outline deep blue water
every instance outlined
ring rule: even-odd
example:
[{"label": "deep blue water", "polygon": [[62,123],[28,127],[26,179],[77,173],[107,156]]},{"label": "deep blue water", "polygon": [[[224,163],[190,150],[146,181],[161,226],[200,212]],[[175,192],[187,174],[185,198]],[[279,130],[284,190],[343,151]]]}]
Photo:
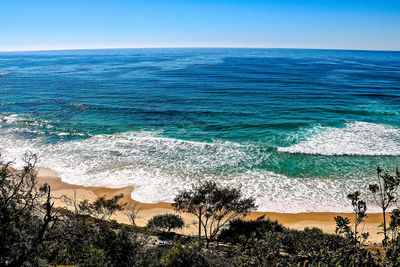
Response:
[{"label": "deep blue water", "polygon": [[116,50],[95,50],[0,53],[0,147],[5,158],[18,160],[27,149],[41,155],[40,166],[55,169],[65,181],[89,185],[122,186],[134,185],[133,198],[143,201],[170,201],[177,189],[185,187],[197,179],[211,178],[222,182],[240,185],[246,194],[256,195],[260,210],[293,212],[311,210],[332,211],[349,209],[344,196],[352,190],[366,191],[366,185],[374,179],[374,170],[377,164],[392,170],[400,161],[400,52],[274,49],[120,49]]}]

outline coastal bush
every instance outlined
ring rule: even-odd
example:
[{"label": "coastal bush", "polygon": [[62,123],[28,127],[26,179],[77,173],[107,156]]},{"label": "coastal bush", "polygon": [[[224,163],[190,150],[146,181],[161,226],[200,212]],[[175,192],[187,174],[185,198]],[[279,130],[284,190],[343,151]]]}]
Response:
[{"label": "coastal bush", "polygon": [[98,197],[93,203],[89,203],[88,200],[84,200],[79,203],[80,212],[93,216],[101,220],[109,220],[115,212],[123,210],[127,203],[119,203],[121,198],[123,198],[123,194],[118,195],[114,196],[110,199],[106,199],[105,196]]},{"label": "coastal bush", "polygon": [[259,217],[258,219],[250,221],[246,221],[239,219],[234,220],[230,223],[228,228],[223,230],[218,238],[222,241],[228,241],[234,244],[240,245],[240,253],[234,257],[234,262],[236,266],[272,266],[279,264],[286,266],[311,265],[315,265],[324,264],[329,265],[354,266],[366,259],[369,264],[375,264],[375,259],[367,250],[350,246],[345,237],[333,234],[327,234],[317,228],[305,228],[303,231],[290,229],[284,227],[275,221]]},{"label": "coastal bush", "polygon": [[361,193],[357,190],[356,192],[348,194],[347,198],[351,201],[353,207],[353,211],[355,216],[354,225],[354,232],[349,231],[348,235],[353,237],[353,241],[354,245],[361,244],[365,242],[369,235],[369,233],[362,233],[362,231],[360,236],[358,236],[358,226],[363,222],[364,222],[367,217],[367,216],[366,212],[367,208],[365,201],[361,200],[360,197]]},{"label": "coastal bush", "polygon": [[138,215],[141,210],[142,209],[138,208],[136,203],[134,204],[129,204],[126,209],[125,211],[125,215],[127,216],[129,220],[132,225],[136,226],[136,219],[140,216]]},{"label": "coastal bush", "polygon": [[193,244],[183,245],[177,242],[173,247],[164,254],[161,260],[159,265],[165,267],[186,267],[190,266],[197,267],[217,266],[217,264],[211,260],[211,257],[207,253],[207,252],[202,250],[201,244]]},{"label": "coastal bush", "polygon": [[[341,258],[349,255],[349,251],[340,251],[347,246],[347,242],[345,238],[338,235],[328,234],[317,228],[305,228],[303,231],[290,229],[284,227],[275,221],[260,217],[255,220],[247,221],[237,219],[232,221],[227,229],[222,230],[218,240],[231,242],[240,246],[240,253],[234,257],[235,266],[273,266],[277,264],[297,266],[299,264],[304,264],[317,265],[322,263],[336,265],[333,263],[347,262]],[[338,250],[343,253],[335,254]]]},{"label": "coastal bush", "polygon": [[167,213],[168,214],[162,214],[153,216],[147,223],[147,227],[154,229],[157,229],[161,231],[167,231],[168,233],[173,229],[182,229],[184,225],[184,221],[181,216],[175,214],[171,214]]},{"label": "coastal bush", "polygon": [[[53,200],[49,184],[39,185],[35,167],[37,159],[37,155],[28,153],[24,158],[26,164],[22,170],[16,170],[12,168],[12,163],[0,161],[0,266],[35,266],[56,265],[101,266],[149,266],[153,261],[158,262],[159,257],[153,257],[154,253],[147,248],[148,239],[145,233],[140,235],[135,232],[135,228],[128,227],[117,223],[105,221],[101,219],[109,219],[115,211],[121,210],[123,205],[119,204],[122,194],[111,199],[99,198],[94,203],[84,202],[73,212],[59,208],[53,208]],[[100,219],[95,220],[89,216],[95,216]]]},{"label": "coastal bush", "polygon": [[283,232],[284,227],[276,221],[273,221],[269,219],[265,219],[265,216],[261,216],[255,220],[249,220],[247,221],[239,218],[235,219],[230,222],[228,227],[222,230],[217,240],[224,242],[239,243],[246,243],[250,238],[254,239],[260,238],[264,236],[268,232]]},{"label": "coastal bush", "polygon": [[388,231],[391,235],[391,238],[388,245],[389,245],[387,251],[386,255],[387,259],[391,264],[395,265],[395,264],[400,262],[400,209],[394,209],[391,214],[390,217],[390,222],[389,226]]},{"label": "coastal bush", "polygon": [[389,230],[391,234],[391,239],[393,240],[397,240],[400,236],[400,209],[395,209],[391,211],[390,219]]},{"label": "coastal bush", "polygon": [[376,169],[377,175],[377,183],[369,185],[369,191],[373,194],[376,204],[382,209],[383,219],[383,230],[384,236],[383,245],[387,245],[386,244],[388,240],[386,220],[386,213],[389,207],[397,200],[396,196],[397,190],[400,184],[400,173],[397,167],[395,169],[394,175],[390,175],[388,171],[385,171],[378,165]]},{"label": "coastal bush", "polygon": [[246,242],[239,255],[234,258],[234,266],[274,266],[283,262],[285,260],[281,259],[287,257],[280,254],[280,252],[282,233],[272,232],[268,232],[264,234],[263,238],[258,239],[254,239],[248,242]]},{"label": "coastal bush", "polygon": [[228,223],[239,216],[244,216],[256,208],[254,197],[244,198],[240,189],[229,186],[222,186],[215,182],[207,180],[208,181],[200,181],[196,184],[193,185],[191,189],[180,191],[174,199],[173,207],[180,212],[186,212],[194,214],[198,219],[198,236],[200,240],[202,229],[204,232],[204,236],[206,240],[206,246],[208,247],[210,242],[215,239],[222,228]]},{"label": "coastal bush", "polygon": [[107,262],[106,257],[104,250],[95,247],[91,244],[92,245],[86,246],[83,248],[82,253],[81,266],[88,266],[86,267],[95,266],[106,266]]},{"label": "coastal bush", "polygon": [[349,239],[350,239],[352,235],[351,236],[350,220],[348,217],[336,216],[334,218],[336,225],[335,233],[338,235],[342,235]]},{"label": "coastal bush", "polygon": [[[60,223],[60,227],[55,230],[50,243],[47,246],[47,255],[43,255],[51,264],[56,265],[102,266],[148,266],[152,260],[152,255],[146,247],[148,240],[145,235],[139,235],[133,228],[116,223],[97,220],[89,220],[84,216],[77,217],[73,214],[65,219]],[[97,260],[103,263],[92,265],[88,263],[93,262]]]},{"label": "coastal bush", "polygon": [[90,223],[79,222],[74,220],[68,221],[64,219],[60,226],[55,229],[54,230],[51,240],[47,245],[47,255],[42,255],[42,257],[47,259],[51,264],[58,265],[84,265],[92,260],[106,257],[104,250],[98,248],[95,244],[97,237],[96,227]]},{"label": "coastal bush", "polygon": [[104,250],[107,256],[107,259],[109,263],[109,266],[144,266],[146,263],[146,254],[145,244],[147,243],[147,239],[138,237],[139,235],[129,230],[129,228],[125,226],[119,227],[117,231],[110,228],[108,224],[104,223],[100,224],[100,229],[98,233],[98,237],[95,244],[100,248]]},{"label": "coastal bush", "polygon": [[286,229],[282,232],[268,232],[261,238],[251,239],[242,247],[239,255],[235,256],[234,261],[236,266],[275,266],[277,265],[288,266],[380,266],[379,258],[375,256],[367,249],[351,245],[342,237],[337,235],[323,233],[319,228],[305,228],[303,231]]},{"label": "coastal bush", "polygon": [[37,185],[38,181],[37,174],[35,167],[37,160],[36,154],[26,153],[23,159],[25,164],[22,170],[16,170],[12,168],[12,162],[4,162],[0,159],[0,261],[0,266],[20,266],[24,264],[36,264],[38,253],[41,249],[50,228],[54,224],[56,216],[52,211],[53,204],[51,200],[51,193],[50,186],[46,184],[39,186]]},{"label": "coastal bush", "polygon": [[303,231],[298,230],[290,229],[285,228],[285,230],[281,240],[284,251],[290,254],[308,254],[314,251],[319,251],[323,249],[334,251],[345,245],[345,241],[342,237],[332,234],[328,234],[324,233],[321,229],[315,227],[311,228],[306,227]]}]

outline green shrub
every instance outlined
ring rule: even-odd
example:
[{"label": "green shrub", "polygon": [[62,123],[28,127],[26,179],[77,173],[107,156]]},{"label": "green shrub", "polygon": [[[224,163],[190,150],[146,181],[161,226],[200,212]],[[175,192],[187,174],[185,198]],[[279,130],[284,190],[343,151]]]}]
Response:
[{"label": "green shrub", "polygon": [[289,254],[308,254],[314,251],[320,251],[321,249],[325,249],[330,251],[334,251],[344,246],[346,242],[344,238],[340,236],[332,234],[328,234],[324,233],[321,229],[313,227],[314,228],[306,228],[302,231],[290,229],[285,230],[281,240],[282,244],[282,248]]},{"label": "green shrub", "polygon": [[137,234],[130,231],[128,227],[122,226],[115,230],[110,228],[109,224],[105,223],[100,224],[100,228],[97,235],[98,237],[95,245],[105,251],[110,266],[144,266],[147,259],[145,244],[148,241],[140,238]]},{"label": "green shrub", "polygon": [[236,243],[240,243],[245,242],[250,238],[261,238],[268,232],[283,232],[284,227],[276,221],[269,220],[264,218],[266,217],[262,216],[254,220],[248,220],[236,219],[231,221],[228,228],[222,230],[218,238],[219,241]]},{"label": "green shrub", "polygon": [[170,232],[173,229],[182,229],[184,225],[184,222],[181,216],[175,214],[171,214],[167,213],[167,214],[156,215],[154,216],[148,221],[147,226],[148,227],[153,229],[157,229],[157,230]]},{"label": "green shrub", "polygon": [[195,267],[200,267],[213,266],[207,258],[202,251],[201,246],[197,244],[183,246],[179,243],[177,243],[169,250],[164,254],[160,262],[160,266],[169,267],[186,267],[190,266]]},{"label": "green shrub", "polygon": [[264,234],[263,238],[255,239],[251,240],[245,244],[240,255],[236,256],[234,260],[234,266],[274,266],[278,263],[282,261],[280,258],[280,252],[282,233],[273,232],[269,232]]},{"label": "green shrub", "polygon": [[104,250],[94,247],[91,243],[91,245],[84,247],[83,251],[82,252],[82,261],[81,266],[93,267],[94,266],[106,266],[107,261],[106,260],[106,254]]}]

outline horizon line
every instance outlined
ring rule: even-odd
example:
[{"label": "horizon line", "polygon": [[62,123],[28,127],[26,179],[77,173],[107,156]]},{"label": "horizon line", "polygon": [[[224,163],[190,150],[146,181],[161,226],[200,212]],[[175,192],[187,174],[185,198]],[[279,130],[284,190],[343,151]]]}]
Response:
[{"label": "horizon line", "polygon": [[400,50],[384,49],[361,49],[339,48],[319,48],[297,47],[277,47],[247,46],[155,46],[141,47],[117,47],[83,48],[50,48],[28,49],[6,50],[0,50],[0,53],[17,52],[40,52],[63,51],[69,51],[92,50],[101,50],[134,49],[229,49],[284,49],[313,50],[329,50],[352,51],[360,51],[383,52],[400,52]]}]

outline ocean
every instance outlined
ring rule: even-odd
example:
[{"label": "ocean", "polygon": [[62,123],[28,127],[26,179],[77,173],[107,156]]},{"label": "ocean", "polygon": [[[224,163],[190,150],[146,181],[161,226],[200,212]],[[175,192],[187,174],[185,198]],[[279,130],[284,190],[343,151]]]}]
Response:
[{"label": "ocean", "polygon": [[76,184],[113,187],[134,186],[133,199],[144,202],[172,201],[178,190],[186,188],[199,179],[213,179],[221,183],[241,187],[245,195],[256,197],[259,211],[288,212],[329,211],[352,211],[346,195],[358,189],[368,201],[370,211],[377,211],[366,189],[376,178],[375,168],[378,164],[391,171],[400,164],[400,52],[280,49],[172,49],[124,49],[21,52],[0,52],[0,148],[3,159],[15,161],[16,166],[22,166],[21,156],[28,150],[40,156],[39,166],[57,171],[63,181]]}]

